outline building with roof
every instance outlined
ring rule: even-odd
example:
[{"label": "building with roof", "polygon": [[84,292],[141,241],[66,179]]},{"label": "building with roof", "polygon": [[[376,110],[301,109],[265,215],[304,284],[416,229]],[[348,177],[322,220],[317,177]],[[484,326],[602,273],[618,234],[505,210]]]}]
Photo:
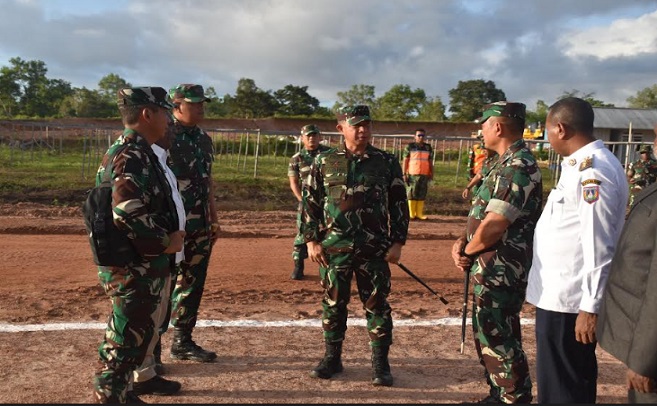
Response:
[{"label": "building with roof", "polygon": [[652,144],[655,138],[654,128],[657,124],[657,109],[643,109],[612,107],[594,107],[594,134],[598,139],[603,140],[624,165],[639,158],[638,150],[642,144]]}]

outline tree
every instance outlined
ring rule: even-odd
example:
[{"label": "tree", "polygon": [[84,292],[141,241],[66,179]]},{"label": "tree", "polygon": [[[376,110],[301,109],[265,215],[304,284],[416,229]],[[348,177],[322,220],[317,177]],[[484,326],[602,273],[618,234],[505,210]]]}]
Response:
[{"label": "tree", "polygon": [[542,100],[538,100],[536,106],[536,110],[534,111],[527,110],[526,115],[526,124],[539,123],[543,123],[541,124],[544,128],[544,124],[546,120],[548,107],[550,107]]},{"label": "tree", "polygon": [[110,101],[115,101],[117,96],[117,92],[121,89],[131,87],[133,86],[128,82],[116,74],[110,73],[102,78],[98,83],[99,92],[100,96]]},{"label": "tree", "polygon": [[348,91],[342,92],[338,92],[337,95],[338,100],[334,103],[333,110],[335,111],[342,106],[349,105],[364,104],[369,106],[372,111],[376,110],[375,86],[360,84],[358,85],[353,85]]},{"label": "tree", "polygon": [[319,106],[319,100],[307,93],[308,86],[296,86],[289,84],[283,88],[274,92],[274,97],[278,103],[277,115],[288,116],[311,116]]},{"label": "tree", "polygon": [[4,117],[10,118],[19,113],[19,106],[18,102],[21,95],[21,89],[18,83],[18,73],[16,70],[9,67],[2,67],[0,70],[0,115]]},{"label": "tree", "polygon": [[558,99],[560,100],[569,97],[577,97],[582,99],[590,103],[594,107],[615,107],[614,104],[610,104],[594,98],[595,92],[588,93],[580,95],[580,90],[574,89],[569,92],[565,90]]},{"label": "tree", "polygon": [[445,120],[445,106],[440,98],[441,97],[436,96],[435,98],[428,97],[420,107],[418,112],[417,119],[423,121],[435,121],[437,122]]},{"label": "tree", "polygon": [[657,109],[657,83],[655,85],[645,88],[637,92],[636,96],[629,96],[626,100],[631,108],[640,108]]},{"label": "tree", "polygon": [[233,113],[239,117],[248,118],[254,118],[269,117],[273,115],[276,110],[277,104],[275,98],[271,95],[270,91],[265,91],[257,87],[253,79],[241,78],[238,82],[236,93],[232,101],[234,105]]},{"label": "tree", "polygon": [[78,89],[74,89],[74,92],[63,100],[59,108],[59,115],[66,117],[110,118],[111,117],[118,117],[119,113],[115,100],[111,102],[107,100],[107,96],[96,90],[90,90],[83,87]]},{"label": "tree", "polygon": [[491,81],[484,81],[482,78],[477,80],[459,81],[456,88],[449,90],[450,102],[451,121],[473,121],[480,116],[483,106],[489,103],[506,100],[505,93],[496,87],[495,83]]},{"label": "tree", "polygon": [[377,107],[375,117],[379,119],[402,121],[406,121],[417,116],[421,107],[426,101],[426,96],[424,90],[418,88],[413,90],[407,85],[398,84],[393,86],[382,96],[376,102]]}]

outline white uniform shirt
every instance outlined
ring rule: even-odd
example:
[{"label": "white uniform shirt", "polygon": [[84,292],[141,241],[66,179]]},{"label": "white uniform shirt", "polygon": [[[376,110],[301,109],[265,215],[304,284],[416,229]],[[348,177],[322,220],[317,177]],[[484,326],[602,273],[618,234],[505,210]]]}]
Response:
[{"label": "white uniform shirt", "polygon": [[[170,186],[179,221],[179,230],[185,230],[186,216],[181,196],[178,189],[177,180],[174,173],[171,170],[167,164],[167,151],[156,144],[152,144],[151,146],[153,150],[165,172],[166,178]],[[175,262],[180,263],[184,258],[184,248],[182,250],[176,253]]]},{"label": "white uniform shirt", "polygon": [[619,161],[604,145],[601,140],[586,145],[568,157],[564,157],[562,164],[562,173],[556,188],[551,191],[534,233],[533,262],[529,273],[526,298],[528,302],[544,310],[566,313],[577,313],[581,310],[597,314],[618,238],[623,227],[628,196],[628,185],[624,171]]}]

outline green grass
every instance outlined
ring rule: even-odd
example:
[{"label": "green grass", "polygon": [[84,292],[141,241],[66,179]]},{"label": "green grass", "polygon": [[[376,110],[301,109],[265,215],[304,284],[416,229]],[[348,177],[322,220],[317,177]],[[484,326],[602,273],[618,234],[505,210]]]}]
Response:
[{"label": "green grass", "polygon": [[[86,193],[94,184],[94,176],[102,157],[100,153],[83,156],[81,145],[73,144],[61,150],[11,150],[5,145],[0,145],[0,202],[8,203],[24,201],[55,205],[80,206],[86,197]],[[260,156],[258,160],[257,173],[255,173],[255,158],[233,155],[218,155],[214,165],[213,176],[215,183],[219,210],[296,210],[296,200],[290,191],[287,170],[289,157],[293,152],[290,148],[288,156]],[[458,151],[451,151],[444,161],[440,152],[436,158],[434,170],[434,181],[430,187],[425,210],[428,214],[466,215],[470,204],[461,198],[461,192],[468,182],[466,164],[468,155],[462,154],[458,177],[457,172]],[[552,174],[543,168],[545,197],[553,185]]]}]

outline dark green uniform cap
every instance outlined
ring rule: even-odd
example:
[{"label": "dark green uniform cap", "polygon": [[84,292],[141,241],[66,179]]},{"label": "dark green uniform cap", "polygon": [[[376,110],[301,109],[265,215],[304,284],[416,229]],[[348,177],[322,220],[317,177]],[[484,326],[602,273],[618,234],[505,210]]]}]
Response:
[{"label": "dark green uniform cap", "polygon": [[153,104],[170,110],[173,106],[165,89],[161,87],[135,87],[133,88],[126,88],[120,89],[117,93],[117,102],[119,106],[141,106],[151,104]]},{"label": "dark green uniform cap", "polygon": [[308,125],[303,126],[301,130],[301,135],[318,134],[320,134],[320,130],[319,129],[316,125],[312,124],[308,124]]},{"label": "dark green uniform cap", "polygon": [[652,147],[649,145],[644,145],[640,148],[639,152],[642,153],[648,153],[648,154],[652,153]]},{"label": "dark green uniform cap", "polygon": [[340,108],[338,110],[336,117],[338,121],[345,121],[352,126],[364,121],[370,121],[371,119],[369,107],[366,105],[348,105]]},{"label": "dark green uniform cap", "polygon": [[482,124],[490,117],[507,117],[519,119],[524,121],[525,119],[526,106],[522,103],[502,101],[488,104],[484,106],[482,116],[477,119],[476,122]]},{"label": "dark green uniform cap", "polygon": [[178,102],[183,101],[194,103],[203,102],[209,102],[212,100],[205,96],[203,86],[194,84],[180,84],[170,89],[169,94],[171,98],[174,102]]}]

